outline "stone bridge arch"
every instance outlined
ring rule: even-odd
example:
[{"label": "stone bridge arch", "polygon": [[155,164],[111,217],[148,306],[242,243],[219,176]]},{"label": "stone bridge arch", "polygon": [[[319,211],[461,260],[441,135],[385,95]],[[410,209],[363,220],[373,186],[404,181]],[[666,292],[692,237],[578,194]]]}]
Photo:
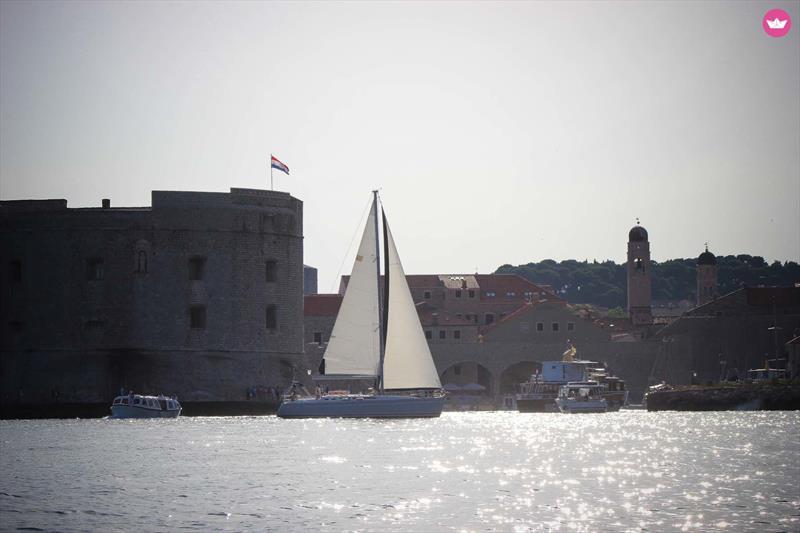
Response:
[{"label": "stone bridge arch", "polygon": [[[456,364],[475,363],[487,369],[492,376],[490,393],[496,396],[517,393],[518,384],[526,380],[535,368],[540,368],[543,361],[560,360],[565,345],[559,340],[552,341],[535,343],[527,342],[485,342],[456,344],[452,343],[434,343],[430,345],[432,354],[441,379],[445,371]],[[518,378],[518,382],[512,383]],[[443,380],[442,385],[447,383]]]},{"label": "stone bridge arch", "polygon": [[526,360],[522,360],[508,366],[498,373],[497,378],[497,393],[501,395],[509,395],[519,392],[519,384],[528,380],[533,373],[537,372],[541,372],[542,365],[540,361]]},{"label": "stone bridge arch", "polygon": [[472,360],[464,360],[453,363],[439,371],[440,380],[443,386],[449,383],[455,384],[461,386],[472,383],[476,383],[486,388],[484,393],[489,394],[494,393],[495,374],[486,366],[479,362]]}]

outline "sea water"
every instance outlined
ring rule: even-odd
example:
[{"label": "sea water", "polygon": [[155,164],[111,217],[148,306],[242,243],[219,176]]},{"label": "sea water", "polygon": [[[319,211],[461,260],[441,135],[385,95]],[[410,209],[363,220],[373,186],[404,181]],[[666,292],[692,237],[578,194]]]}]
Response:
[{"label": "sea water", "polygon": [[446,413],[436,420],[285,420],[274,417],[181,418],[174,420],[62,420],[0,421],[0,529],[139,531],[215,530],[304,531],[684,531],[800,531],[800,412],[666,412],[622,411],[617,413],[573,415],[502,412]]}]

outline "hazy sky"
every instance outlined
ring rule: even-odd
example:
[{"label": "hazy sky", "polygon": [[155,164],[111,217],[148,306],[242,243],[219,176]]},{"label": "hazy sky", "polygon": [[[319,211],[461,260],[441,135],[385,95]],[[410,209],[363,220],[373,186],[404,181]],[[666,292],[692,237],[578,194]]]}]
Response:
[{"label": "hazy sky", "polygon": [[[291,177],[275,172],[276,187],[304,201],[305,262],[320,269],[320,291],[330,291],[372,189],[379,187],[407,273],[490,272],[503,263],[519,264],[544,259],[625,259],[627,233],[638,215],[649,232],[654,260],[698,255],[707,240],[716,254],[749,253],[771,260],[800,260],[800,2],[712,2],[306,3],[4,2],[0,2],[0,199],[67,198],[71,207],[100,206],[100,198],[111,197],[113,206],[150,206],[150,190],[228,191],[230,187],[269,188],[268,154],[273,153],[291,167]],[[776,6],[790,13],[794,26],[787,37],[771,38],[761,28],[762,14]]]}]

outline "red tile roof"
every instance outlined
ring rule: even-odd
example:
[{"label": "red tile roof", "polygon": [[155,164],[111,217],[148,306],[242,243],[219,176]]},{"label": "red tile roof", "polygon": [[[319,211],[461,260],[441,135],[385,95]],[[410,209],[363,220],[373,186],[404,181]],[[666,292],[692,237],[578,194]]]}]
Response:
[{"label": "red tile roof", "polygon": [[526,313],[533,309],[537,304],[526,303],[521,306],[509,314],[504,317],[500,320],[483,328],[482,331],[484,334],[489,332],[503,324],[513,320]]},{"label": "red tile roof", "polygon": [[437,288],[442,287],[442,283],[438,275],[406,275],[407,282],[410,288]]},{"label": "red tile roof", "polygon": [[331,316],[335,317],[338,313],[343,297],[338,294],[314,294],[304,296],[304,316]]},{"label": "red tile roof", "polygon": [[479,325],[464,318],[443,310],[437,308],[423,302],[416,305],[422,326],[477,326]]},{"label": "red tile roof", "polygon": [[519,294],[526,292],[543,292],[542,288],[516,274],[479,274],[475,276],[482,291],[492,291],[504,295],[508,292],[515,292]]},{"label": "red tile roof", "polygon": [[[406,275],[406,279],[409,287],[418,289],[423,288],[439,288],[443,286],[442,282],[440,280],[438,275]],[[348,283],[349,283],[350,275],[343,275],[341,278],[339,291],[343,293]],[[381,276],[381,283],[383,283],[383,276]]]},{"label": "red tile roof", "polygon": [[[564,300],[555,295],[551,290],[535,284],[516,274],[448,274],[444,275],[405,275],[411,289],[440,288],[447,286],[443,279],[465,278],[470,289],[474,279],[479,287],[479,301],[494,303],[502,301],[517,301],[521,303],[530,300],[545,300],[555,302],[564,302]],[[349,280],[349,274],[341,277],[339,293],[343,294]],[[494,297],[486,296],[487,291],[495,293]],[[524,293],[533,293],[532,298]],[[515,296],[508,296],[511,292]]]}]

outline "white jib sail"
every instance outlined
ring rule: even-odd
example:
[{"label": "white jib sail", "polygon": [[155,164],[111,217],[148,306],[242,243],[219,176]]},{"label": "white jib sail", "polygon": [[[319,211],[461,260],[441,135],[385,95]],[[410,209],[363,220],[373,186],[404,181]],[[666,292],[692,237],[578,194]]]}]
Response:
[{"label": "white jib sail", "polygon": [[440,380],[429,349],[406,279],[392,236],[387,223],[385,237],[388,242],[388,256],[386,260],[389,266],[389,292],[387,330],[383,378],[385,389],[441,388]]},{"label": "white jib sail", "polygon": [[343,300],[337,316],[325,354],[325,374],[366,375],[376,376],[378,372],[380,353],[379,301],[378,290],[375,224],[376,210],[374,204],[370,211]]}]

